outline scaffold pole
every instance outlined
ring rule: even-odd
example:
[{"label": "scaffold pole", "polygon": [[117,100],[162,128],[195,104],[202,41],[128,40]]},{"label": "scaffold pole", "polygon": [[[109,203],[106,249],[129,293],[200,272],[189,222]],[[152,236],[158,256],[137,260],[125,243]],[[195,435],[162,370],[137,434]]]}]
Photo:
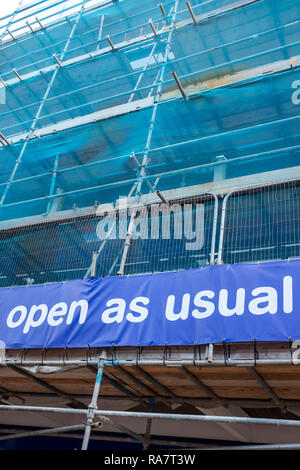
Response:
[{"label": "scaffold pole", "polygon": [[91,402],[89,405],[88,410],[84,436],[81,450],[87,450],[89,442],[92,427],[94,423],[95,413],[97,406],[98,399],[103,373],[105,366],[105,358],[101,357],[99,360],[97,376],[96,377],[93,394]]}]

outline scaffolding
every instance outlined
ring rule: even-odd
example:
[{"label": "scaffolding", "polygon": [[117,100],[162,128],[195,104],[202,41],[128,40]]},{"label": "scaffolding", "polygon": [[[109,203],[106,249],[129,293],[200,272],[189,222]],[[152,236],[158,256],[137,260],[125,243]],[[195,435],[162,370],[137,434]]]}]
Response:
[{"label": "scaffolding", "polygon": [[[224,2],[224,6],[214,11],[214,1],[188,7],[181,1],[173,12],[174,2],[164,4],[164,15],[159,7],[149,2],[143,6],[144,10],[133,15],[131,2],[121,1],[88,8],[89,2],[83,2],[77,13],[16,37],[3,39],[2,48],[1,78],[6,90],[6,105],[2,107],[2,155],[6,165],[1,175],[1,204],[2,220],[46,215],[60,205],[63,210],[72,210],[74,204],[82,208],[94,205],[95,201],[112,202],[121,196],[186,187],[213,181],[221,172],[226,179],[296,166],[298,157],[297,135],[294,130],[297,126],[298,108],[291,102],[292,84],[298,73],[299,58],[295,53],[299,45],[295,40],[300,24],[295,20],[295,6],[272,7],[272,19],[257,30],[257,16],[265,17],[268,2],[256,1]],[[234,31],[235,39],[228,42],[228,35],[233,35],[231,24],[234,20],[238,25]],[[282,160],[289,147],[288,158]],[[285,23],[279,22],[284,13]],[[256,54],[247,55],[252,48]],[[277,47],[267,48],[278,43]]]},{"label": "scaffolding", "polygon": [[[16,11],[0,19],[0,89],[5,99],[0,101],[0,287],[64,281],[92,276],[127,275],[187,269],[218,263],[258,262],[300,257],[299,180],[299,111],[297,89],[300,62],[298,5],[292,0],[173,0],[164,2],[125,0],[35,0],[21,3]],[[69,408],[31,405],[32,392],[24,406],[5,401],[14,397],[14,391],[2,388],[0,410],[83,415],[87,421],[12,435],[16,437],[84,431],[82,448],[87,449],[92,430],[101,435],[101,426],[111,426],[148,449],[151,442],[166,444],[166,439],[151,439],[152,420],[176,420],[223,424],[233,439],[251,443],[234,425],[299,427],[296,410],[299,403],[292,385],[286,394],[267,383],[270,371],[259,367],[285,366],[283,377],[295,374],[297,345],[265,345],[259,357],[255,341],[250,345],[241,346],[236,358],[228,345],[207,345],[204,351],[198,345],[171,356],[168,348],[148,351],[134,350],[81,352],[72,360],[69,351],[55,351],[53,361],[46,358],[46,352],[32,352],[33,359],[26,358],[26,351],[9,353],[2,363],[3,376],[10,372],[38,384],[70,404]],[[226,398],[226,386],[220,395],[198,373],[201,367],[231,371],[247,372],[268,396],[255,395],[242,401],[237,399],[238,391]],[[62,369],[76,367],[82,368],[97,376],[90,404],[42,379],[39,374],[43,367]],[[203,243],[196,250],[188,252],[176,235],[178,212],[183,217],[189,213],[193,224],[198,217],[203,221]],[[147,411],[97,410],[102,378],[122,394],[115,399],[147,407]],[[155,218],[162,223],[166,206],[173,209],[168,222],[174,231],[167,241],[160,232],[155,239],[142,238],[135,225],[146,226]],[[194,397],[186,397],[171,383],[171,389],[155,376],[163,370],[170,379],[176,366],[190,387],[195,386]],[[278,408],[285,419],[251,417],[240,409]],[[118,222],[118,237],[110,237],[114,226],[100,239],[96,231],[105,215]],[[114,421],[115,417],[143,419],[146,423],[145,433]],[[153,412],[153,401],[172,409],[174,403],[189,406],[189,413]],[[233,406],[240,416],[207,416],[205,410],[214,407],[225,413],[226,407]],[[273,447],[300,445],[280,443],[275,435]],[[293,420],[285,417],[288,409],[293,409]],[[183,445],[203,446],[202,440]],[[174,445],[182,444],[171,433]],[[152,207],[162,210],[153,217]],[[13,438],[8,432],[0,440]]]},{"label": "scaffolding", "polygon": [[[299,449],[297,430],[300,424],[298,417],[300,402],[295,395],[296,390],[294,385],[287,391],[287,380],[291,385],[298,375],[299,345],[281,343],[247,344],[242,349],[236,344],[200,346],[192,348],[170,348],[166,351],[146,347],[143,351],[116,350],[106,349],[100,353],[93,349],[87,351],[71,350],[62,357],[59,351],[43,351],[41,358],[38,351],[31,350],[19,352],[18,357],[11,350],[3,362],[5,374],[16,384],[21,381],[23,387],[32,384],[32,391],[17,392],[1,387],[1,398],[0,411],[11,414],[22,412],[23,421],[28,413],[35,412],[41,415],[64,416],[62,423],[72,416],[72,421],[68,424],[23,432],[6,429],[0,440],[6,440],[37,436],[57,435],[79,439],[83,431],[82,449],[87,449],[90,439],[96,439],[135,443],[145,450],[151,445],[159,445],[214,450],[215,444],[210,437],[218,435],[218,429],[225,429],[227,435],[238,442],[237,447],[248,442],[247,449],[282,448]],[[157,439],[157,423],[172,423],[173,433],[177,421],[180,426],[195,423],[206,437],[205,441],[198,439],[189,439],[191,433],[186,430],[184,438],[163,436]],[[74,383],[76,392],[65,392],[61,389],[64,382],[57,386],[57,378],[63,372],[65,381]],[[66,406],[58,406],[39,404],[27,404],[27,400],[57,403],[60,399]],[[230,395],[220,392],[230,381],[232,389]],[[85,377],[86,387],[78,389],[78,381]],[[117,410],[108,408],[105,403],[117,402]],[[115,436],[106,430],[115,430],[128,437]],[[218,379],[219,384],[209,385],[211,375]],[[95,381],[91,400],[86,392]],[[187,393],[177,393],[180,388],[180,383],[184,383]],[[176,385],[167,379],[170,374],[176,377]],[[121,409],[129,401],[132,405],[129,411]],[[252,445],[263,440],[274,444]],[[232,416],[233,411],[248,411]],[[282,378],[278,381],[278,368]],[[284,387],[286,392],[283,399],[282,392]],[[248,398],[250,389],[253,398]],[[268,438],[262,437],[267,432]],[[183,409],[191,411],[182,413]],[[103,403],[99,410],[99,402]],[[285,429],[284,437],[281,430]]]}]

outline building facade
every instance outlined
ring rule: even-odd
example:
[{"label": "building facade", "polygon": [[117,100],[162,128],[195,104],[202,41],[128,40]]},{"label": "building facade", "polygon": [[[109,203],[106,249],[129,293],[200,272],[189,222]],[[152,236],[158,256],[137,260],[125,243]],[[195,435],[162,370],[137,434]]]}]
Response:
[{"label": "building facade", "polygon": [[[293,0],[189,0],[173,0],[160,3],[151,0],[63,1],[22,2],[16,11],[0,20],[0,284],[2,288],[56,283],[100,277],[172,272],[221,265],[295,260],[300,257],[300,90],[299,5]],[[199,359],[193,343],[177,360],[187,360],[192,365],[210,355],[212,345],[201,345]],[[271,353],[264,348],[264,360],[289,360],[291,348],[288,342]],[[145,365],[165,364],[167,351],[162,347],[157,357],[148,351]],[[271,396],[271,403],[282,409],[284,398],[297,400],[298,393],[291,384],[292,392],[285,397]],[[251,441],[231,431],[229,439],[212,431],[213,439]],[[236,353],[247,362],[252,355],[254,341],[243,357],[243,348]],[[144,386],[145,396],[149,398],[149,380],[155,376],[154,368]],[[205,386],[201,389],[218,401],[218,393]],[[244,396],[250,400],[259,399],[248,390]],[[222,364],[226,367],[227,349],[224,356],[220,345]],[[139,358],[136,348],[127,355]],[[238,393],[233,388],[231,399],[236,401]],[[281,442],[275,434],[268,442]],[[175,387],[173,376],[169,376],[169,385]],[[120,386],[120,380],[107,376]],[[121,351],[121,359],[125,361],[126,353]],[[169,428],[164,434],[174,436]],[[197,438],[196,430],[189,438]]]}]

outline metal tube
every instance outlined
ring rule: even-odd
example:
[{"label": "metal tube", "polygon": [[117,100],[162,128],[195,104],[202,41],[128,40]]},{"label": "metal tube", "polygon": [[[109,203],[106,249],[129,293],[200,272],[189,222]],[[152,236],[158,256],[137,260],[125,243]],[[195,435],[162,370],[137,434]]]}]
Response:
[{"label": "metal tube", "polygon": [[32,33],[34,33],[34,30],[28,21],[26,21],[26,23]]},{"label": "metal tube", "polygon": [[[134,179],[103,185],[82,189],[83,190],[64,192],[66,193],[55,195],[42,197],[14,203],[6,204],[9,206],[19,205],[34,201],[41,200],[47,197],[50,198],[60,197],[63,195],[67,195],[89,190],[102,188],[115,187],[124,184],[128,184],[134,181]],[[166,175],[172,175],[184,172],[190,172],[196,169],[211,167],[221,164],[218,162],[212,162],[214,163],[209,163],[186,168],[187,169],[173,170],[169,171]],[[268,151],[255,154],[252,154],[241,157],[234,158],[230,160],[225,160],[227,161],[223,163],[232,163],[254,157],[262,156],[271,153]],[[176,146],[185,145],[185,144],[195,142],[193,141],[187,141],[172,145],[159,148],[155,148],[148,151],[153,152],[158,151]],[[276,153],[284,151],[291,151],[298,150],[299,146],[292,146],[279,149],[273,151],[273,153]],[[46,173],[35,176],[33,176],[10,181],[9,185],[19,181],[27,180],[41,176],[43,176],[50,173]],[[159,173],[154,175],[144,177],[145,181],[152,177],[163,178],[167,173]],[[81,165],[80,167],[87,167],[98,164],[102,163],[106,163],[106,159],[102,162],[96,162],[89,164]],[[79,167],[78,166],[68,168],[59,170],[60,174],[66,171],[71,171]],[[0,183],[0,186],[7,185],[7,182],[3,183]],[[118,158],[128,158],[128,156],[122,156]],[[291,181],[289,180],[285,180],[284,182]],[[291,180],[294,181],[294,178]]]},{"label": "metal tube", "polygon": [[181,373],[182,373],[191,381],[198,387],[200,387],[202,391],[203,391],[213,400],[223,406],[224,406],[224,400],[217,395],[214,391],[202,382],[199,378],[194,375],[187,369],[183,366],[182,365],[179,369]]},{"label": "metal tube", "polygon": [[282,400],[280,400],[274,392],[265,381],[257,372],[253,367],[248,367],[247,369],[255,379],[263,388],[271,398],[280,408],[284,408],[284,405]]},{"label": "metal tube", "polygon": [[52,56],[60,68],[61,66],[62,68],[62,64],[61,61],[57,58],[56,54],[52,54],[54,55]]},{"label": "metal tube", "polygon": [[[59,161],[59,155],[56,155],[52,172],[51,185],[50,184],[49,196],[52,196],[54,193],[55,185],[57,174],[58,167]],[[46,213],[48,214],[51,209],[52,204],[54,200],[53,199],[48,202]]]},{"label": "metal tube", "polygon": [[22,78],[15,68],[12,69],[14,70],[12,70],[20,81],[22,81]]},{"label": "metal tube", "polygon": [[[227,160],[221,163],[217,161],[215,162],[205,164],[197,165],[183,169],[177,170],[171,170],[167,175],[171,174],[171,175],[184,172],[189,172],[193,171],[197,169],[212,167],[222,164],[234,163],[234,162],[261,156],[268,155],[271,153],[271,151],[262,152],[248,155]],[[62,168],[57,171],[57,173],[63,173],[76,170],[76,169],[81,168],[86,169],[84,168],[107,163],[109,160],[104,159],[103,161],[93,162],[81,165],[77,165],[72,167]],[[297,146],[284,147],[280,149],[276,149],[272,151],[272,155],[283,152],[291,152],[299,150],[300,146],[296,145]],[[22,181],[25,181],[36,178],[51,174],[51,171],[46,173],[42,173],[38,175],[33,175],[28,177],[20,178],[11,182],[11,184]],[[188,144],[189,141],[184,141],[174,145],[151,149],[149,152],[153,153],[152,152],[164,150],[170,148]],[[165,173],[161,173],[152,175],[152,177],[162,178],[167,174]],[[128,159],[129,155],[123,155],[114,159]],[[134,180],[126,180],[124,184],[132,182]],[[2,182],[0,186],[6,185],[8,183]],[[144,176],[146,181],[147,178],[151,178],[151,176]],[[285,180],[284,180],[285,183],[291,180]],[[99,189],[103,186],[98,186]],[[104,185],[106,187],[110,185]],[[191,144],[194,140],[190,142]],[[292,181],[294,181],[293,177]]]},{"label": "metal tube", "polygon": [[88,408],[87,418],[84,437],[81,450],[87,450],[91,432],[92,427],[94,422],[94,418],[97,406],[98,399],[103,373],[105,365],[105,361],[102,357],[99,361],[98,370],[95,382],[93,394],[91,402]]},{"label": "metal tube", "polygon": [[148,23],[150,26],[154,35],[157,36],[157,34],[158,34],[154,25],[151,19],[149,19]]},{"label": "metal tube", "polygon": [[120,275],[124,275],[125,266],[129,249],[131,244],[131,242],[133,235],[135,215],[133,214],[132,213],[130,220],[128,231],[125,242],[124,243],[124,247],[120,264],[120,266],[119,270],[117,274]]},{"label": "metal tube", "polygon": [[107,35],[106,38],[111,47],[112,50],[114,51],[116,49],[112,41],[111,40],[109,35]]},{"label": "metal tube", "polygon": [[239,451],[244,450],[299,450],[300,448],[300,444],[295,443],[297,444],[274,444],[252,445],[244,445],[238,446],[240,445],[232,446],[212,447],[206,448],[208,449],[203,448],[203,450],[221,451],[228,450],[228,451],[233,450]]},{"label": "metal tube", "polygon": [[135,94],[134,92],[136,91],[139,85],[141,80],[143,77],[144,73],[148,66],[152,58],[157,45],[156,43],[155,43],[152,48],[150,53],[146,60],[146,61],[141,73],[140,74],[137,81],[132,93],[128,101],[129,104],[132,101]]},{"label": "metal tube", "polygon": [[[190,366],[203,367],[224,366],[225,362],[224,359],[213,359],[212,361],[204,360],[194,360],[192,356],[190,359],[167,360],[167,359],[138,359],[138,365],[143,366],[158,366],[175,367],[183,365]],[[2,365],[7,366],[13,365],[24,366],[35,366],[39,365],[50,366],[71,366],[75,365],[84,367],[88,364],[98,365],[98,358],[92,358],[88,360],[72,359],[74,360],[37,360],[7,359],[2,362]],[[291,358],[279,359],[254,359],[250,358],[242,360],[234,359],[227,360],[227,365],[241,367],[247,367],[263,365],[292,365]],[[136,367],[136,358],[132,360],[126,359],[120,359],[111,362],[113,365],[117,365],[129,367]]]},{"label": "metal tube", "polygon": [[8,145],[9,145],[10,142],[8,140],[3,134],[4,133],[0,132],[0,136],[1,140],[3,140],[7,146]]},{"label": "metal tube", "polygon": [[[104,422],[110,424],[106,419],[112,417],[134,418],[147,419],[172,420],[181,421],[193,421],[205,423],[218,423],[263,425],[267,425],[296,427],[300,427],[300,420],[271,419],[265,418],[236,417],[228,416],[217,416],[199,415],[181,414],[161,413],[139,412],[118,411],[104,410],[95,410],[94,415]],[[30,406],[14,405],[0,405],[0,410],[11,411],[37,411],[43,413],[55,413],[86,415],[86,410],[82,409],[74,409],[51,407]]]},{"label": "metal tube", "polygon": [[220,225],[219,244],[218,253],[217,264],[223,264],[223,248],[224,236],[225,226],[226,216],[227,202],[229,198],[234,192],[235,191],[232,191],[225,195],[222,206],[221,220]]},{"label": "metal tube", "polygon": [[[117,371],[122,375],[125,376],[126,380],[130,382],[131,381],[140,388],[146,391],[151,397],[155,395],[156,392],[155,392],[147,385],[143,382],[136,378],[136,376],[131,374],[124,368],[118,367]],[[159,399],[160,397],[156,395]]]},{"label": "metal tube", "polygon": [[[147,404],[152,400],[159,401],[170,407],[174,403],[179,403],[178,399],[173,399],[169,397],[162,397],[153,392],[148,393],[147,397],[145,394],[142,399],[142,397],[130,395],[131,396],[117,395],[101,395],[101,400],[116,401],[122,401]],[[242,408],[268,408],[266,409],[278,408],[279,405],[268,399],[258,399],[222,398],[223,401],[222,406],[228,406],[230,405]],[[191,403],[203,408],[211,408],[213,401],[210,397],[205,398],[185,397],[184,399],[185,403]],[[44,393],[22,392],[16,398],[25,403],[25,398],[21,397],[35,397],[48,400],[50,398],[55,399],[55,393]],[[300,408],[300,400],[294,399],[284,399],[283,403],[287,409],[294,407]],[[84,394],[75,394],[69,395],[76,399],[89,399],[91,396]],[[6,394],[0,393],[4,398],[9,396]],[[12,393],[10,396],[13,397]]]},{"label": "metal tube", "polygon": [[13,434],[2,436],[0,436],[0,441],[15,439],[26,437],[31,437],[35,436],[48,435],[54,433],[56,433],[72,431],[84,429],[85,425],[83,424],[78,424],[80,425],[75,425],[59,427],[55,428],[49,428],[41,430],[31,431]]},{"label": "metal tube", "polygon": [[161,11],[162,15],[162,16],[166,16],[166,11],[165,13],[164,7],[162,3],[159,3],[158,5]]},{"label": "metal tube", "polygon": [[[165,70],[169,55],[170,47],[173,32],[172,28],[168,35],[163,61],[163,64],[161,68],[160,73],[155,80],[154,86],[157,86],[156,94],[153,103],[153,108],[147,136],[146,143],[143,154],[143,158],[140,167],[140,171],[138,175],[137,180],[134,184],[136,193],[140,198],[141,192],[141,186],[143,181],[146,176],[146,169],[148,161],[148,155],[151,143],[157,112],[159,100],[161,95]],[[128,233],[125,242],[118,275],[123,275],[127,258],[129,248],[130,248],[132,236],[132,232],[134,227],[134,217],[131,215]],[[173,26],[175,22],[178,5],[178,0],[175,0],[174,10],[173,12],[171,24]],[[150,26],[154,28],[151,20],[149,20]]]},{"label": "metal tube", "polygon": [[96,265],[98,257],[98,252],[93,252],[92,255],[92,261],[90,269],[90,275],[91,277],[95,277],[96,275]]},{"label": "metal tube", "polygon": [[114,261],[113,262],[108,271],[107,276],[111,276],[121,255],[122,251],[122,248],[121,248],[115,257]]},{"label": "metal tube", "polygon": [[171,72],[174,78],[177,85],[182,96],[182,97],[186,99],[187,97],[184,91],[184,89],[175,71],[173,71]]},{"label": "metal tube", "polygon": [[45,29],[44,28],[41,22],[37,16],[35,19],[39,25],[41,29]]},{"label": "metal tube", "polygon": [[195,25],[196,23],[197,25],[197,21],[194,13],[189,1],[186,1],[186,4],[190,14]]},{"label": "metal tube", "polygon": [[218,200],[219,202],[217,195],[213,193],[209,193],[214,199],[214,206],[213,221],[212,232],[211,247],[210,260],[210,264],[213,265],[215,264],[215,252],[216,238],[217,230],[218,210]]},{"label": "metal tube", "polygon": [[98,36],[96,44],[96,50],[99,50],[100,46],[100,42],[102,37],[102,33],[104,21],[105,16],[103,15],[102,15],[100,20]]}]

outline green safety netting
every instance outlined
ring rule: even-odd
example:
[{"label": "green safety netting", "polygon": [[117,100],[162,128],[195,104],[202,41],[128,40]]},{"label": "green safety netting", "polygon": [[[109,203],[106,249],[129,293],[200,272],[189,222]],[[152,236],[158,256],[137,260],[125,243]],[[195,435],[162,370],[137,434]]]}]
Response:
[{"label": "green safety netting", "polygon": [[[112,202],[129,194],[141,173],[141,163],[145,164],[140,188],[144,195],[154,188],[165,191],[213,182],[252,175],[254,184],[259,173],[298,167],[300,153],[299,106],[293,98],[299,78],[299,6],[292,0],[191,1],[190,5],[199,22],[195,25],[184,0],[163,2],[164,15],[155,1],[122,0],[89,7],[78,14],[83,2],[65,5],[65,13],[56,19],[53,1],[37,2],[8,21],[14,40],[5,34],[0,50],[0,76],[5,87],[5,103],[0,105],[0,130],[3,135],[0,151],[0,218],[3,228],[26,218],[26,224],[38,216],[46,219],[51,214]],[[92,237],[95,223],[69,223],[71,238],[61,225],[30,229],[17,235],[8,231],[4,232],[3,255],[5,261],[9,245],[11,264],[19,266],[17,273],[21,283],[28,278],[36,282],[81,277],[91,262],[91,255],[100,243]],[[127,273],[156,271],[193,267],[209,262],[214,203],[210,201],[206,224],[206,243],[201,253],[186,254],[178,241],[156,243],[135,239],[128,256]],[[102,252],[98,272],[102,275],[117,271],[123,241],[112,241]],[[41,266],[25,267],[25,258],[41,263],[43,242],[52,233],[53,241],[52,261],[45,257]],[[226,253],[228,262],[251,259],[247,254],[237,258],[231,257],[231,251],[244,250],[244,246],[235,248],[230,245]],[[25,15],[36,32],[21,28],[19,20]],[[288,253],[275,248],[272,257],[269,250],[260,256],[275,258]],[[177,74],[187,97],[182,98],[172,72]],[[4,285],[18,282],[11,266],[13,280],[3,273]],[[30,236],[35,241],[23,247],[27,255],[19,248]],[[232,231],[227,226],[224,240],[232,240]],[[153,36],[149,18],[159,34]],[[284,206],[278,205],[276,214],[285,211]],[[112,51],[106,35],[117,49]],[[62,62],[61,66],[53,59],[53,54]],[[70,247],[62,240],[74,240]],[[246,234],[240,238],[246,243],[249,238]],[[259,257],[259,242],[254,255]],[[295,245],[297,228],[292,237]],[[34,19],[37,15],[43,27]],[[81,227],[79,237],[75,227]]]}]

